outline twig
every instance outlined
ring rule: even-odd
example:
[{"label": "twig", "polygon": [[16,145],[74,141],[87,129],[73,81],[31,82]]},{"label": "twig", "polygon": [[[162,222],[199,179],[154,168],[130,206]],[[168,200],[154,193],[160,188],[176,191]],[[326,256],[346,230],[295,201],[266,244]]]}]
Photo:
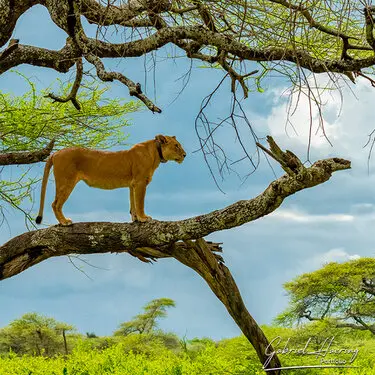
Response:
[{"label": "twig", "polygon": [[279,163],[283,169],[288,175],[293,176],[301,172],[305,168],[302,163],[296,155],[289,150],[283,151],[280,148],[276,143],[271,136],[267,136],[267,141],[269,144],[270,148],[269,150],[260,144],[261,143],[256,142],[256,145],[260,148]]}]

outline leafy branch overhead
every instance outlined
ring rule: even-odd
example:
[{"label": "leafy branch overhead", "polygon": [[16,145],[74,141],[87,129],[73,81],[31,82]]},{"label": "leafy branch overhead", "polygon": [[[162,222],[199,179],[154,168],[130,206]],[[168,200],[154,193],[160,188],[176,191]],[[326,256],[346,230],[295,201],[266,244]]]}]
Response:
[{"label": "leafy branch overhead", "polygon": [[[126,2],[106,3],[93,0],[63,0],[59,1],[43,0],[0,0],[0,46],[4,46],[0,59],[0,74],[21,64],[29,64],[53,69],[59,72],[67,72],[77,62],[77,84],[80,74],[80,62],[83,58],[95,67],[98,77],[104,81],[118,80],[128,87],[129,93],[142,101],[153,112],[161,111],[143,92],[140,84],[133,81],[122,73],[106,71],[101,59],[138,57],[168,45],[174,46],[189,58],[200,60],[208,64],[221,67],[232,80],[232,91],[237,81],[247,97],[249,77],[262,78],[265,72],[275,70],[288,76],[294,82],[303,76],[295,72],[301,67],[315,73],[330,72],[347,75],[353,82],[358,75],[364,75],[363,69],[372,67],[375,63],[375,40],[373,33],[375,6],[365,6],[362,0],[341,0],[332,5],[332,1],[322,0],[290,1],[286,0],[216,1],[184,0],[130,0]],[[55,25],[67,33],[66,44],[58,51],[25,44],[11,38],[17,21],[28,9],[37,4],[46,7]],[[108,28],[114,25],[124,41],[120,43],[107,39]],[[95,33],[91,33],[85,22],[96,25],[99,30]],[[54,99],[70,99],[75,104],[73,90],[70,98],[61,98],[54,94]],[[254,65],[248,62],[258,62],[260,72],[254,69]]]}]

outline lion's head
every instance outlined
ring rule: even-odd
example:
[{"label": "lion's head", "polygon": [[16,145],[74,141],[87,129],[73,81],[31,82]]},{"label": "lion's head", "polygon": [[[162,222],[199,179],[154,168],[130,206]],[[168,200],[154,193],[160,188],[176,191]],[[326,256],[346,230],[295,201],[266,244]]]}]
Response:
[{"label": "lion's head", "polygon": [[186,153],[179,142],[177,141],[175,136],[171,136],[157,135],[155,138],[156,141],[160,143],[161,147],[162,155],[165,160],[173,160],[179,163],[182,163],[186,155]]}]

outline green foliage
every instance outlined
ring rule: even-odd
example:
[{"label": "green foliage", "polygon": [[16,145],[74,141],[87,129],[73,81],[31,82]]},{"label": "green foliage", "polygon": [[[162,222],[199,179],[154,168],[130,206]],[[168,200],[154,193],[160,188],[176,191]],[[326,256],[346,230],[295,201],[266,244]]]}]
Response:
[{"label": "green foliage", "polygon": [[[67,356],[60,356],[48,357],[44,356],[16,355],[13,351],[0,357],[0,375],[43,375],[47,374],[56,375],[100,375],[104,374],[161,375],[257,375],[265,374],[252,346],[244,336],[227,339],[216,342],[208,338],[186,340],[187,344],[185,350],[175,348],[169,349],[165,344],[164,335],[170,335],[159,332],[153,332],[149,334],[110,337],[86,338],[82,336],[78,338],[72,352]],[[288,371],[290,375],[330,374],[365,375],[375,375],[375,339],[368,332],[346,331],[329,327],[326,335],[340,336],[331,348],[358,348],[358,356],[352,364],[357,369],[312,369]],[[289,338],[289,348],[299,348],[304,347],[306,338],[311,334],[324,336],[324,326],[313,326],[302,329],[297,329],[278,327],[262,327],[270,342],[279,336],[282,341],[275,349],[282,349]],[[278,354],[283,366],[302,366],[319,364],[320,359],[313,355],[302,356],[297,354]],[[313,343],[307,350],[318,350],[318,343]],[[108,346],[96,345],[107,341]],[[349,358],[340,354],[340,358]]]},{"label": "green foliage", "polygon": [[[51,139],[55,138],[55,149],[71,146],[80,146],[98,148],[107,148],[124,143],[127,137],[123,129],[129,125],[128,118],[129,114],[140,109],[140,102],[124,102],[118,99],[109,99],[105,96],[107,88],[90,81],[84,82],[78,93],[78,99],[82,107],[80,111],[76,110],[70,102],[66,103],[55,102],[44,96],[52,90],[49,88],[41,92],[37,92],[35,84],[30,80],[15,71],[28,82],[29,89],[23,96],[16,96],[0,91],[0,152],[29,151],[39,150],[45,147]],[[7,167],[0,172],[0,212],[1,214],[6,206],[1,201],[5,202],[13,208],[20,209],[30,218],[22,208],[22,203],[26,200],[32,201],[32,192],[34,184],[41,178],[39,173],[37,178],[30,173],[30,166]],[[58,81],[57,89],[61,96],[67,95],[71,87]],[[8,173],[11,167],[12,173]]]},{"label": "green foliage", "polygon": [[163,298],[153,300],[144,306],[144,313],[136,315],[131,321],[125,322],[121,324],[119,328],[114,334],[117,335],[128,335],[132,333],[149,333],[157,328],[157,320],[161,318],[165,318],[167,315],[166,309],[171,307],[175,307],[175,302],[171,299]]},{"label": "green foliage", "polygon": [[[159,346],[154,342],[146,353],[137,353],[130,350],[125,342],[121,342],[104,350],[91,349],[86,351],[82,346],[77,348],[66,360],[62,357],[48,358],[26,356],[22,357],[16,357],[12,355],[0,359],[0,375],[16,375],[32,373],[34,375],[54,374],[99,375],[105,374],[160,375],[194,374],[215,375],[224,375],[231,374],[236,375],[257,374],[249,369],[260,369],[259,364],[241,363],[242,353],[227,351],[225,347],[218,348],[214,345],[209,345],[193,359],[185,354],[179,354]],[[147,335],[133,335],[123,338],[127,340],[131,337],[142,340]]]},{"label": "green foliage", "polygon": [[375,291],[371,286],[366,289],[364,282],[372,283],[375,278],[375,260],[371,258],[362,258],[344,263],[329,263],[319,270],[299,276],[291,282],[286,283],[284,287],[287,291],[290,298],[290,306],[275,319],[277,323],[289,326],[296,322],[300,322],[304,317],[311,320],[324,319],[331,325],[344,328],[348,327],[368,329],[374,324],[375,308]]},{"label": "green foliage", "polygon": [[[7,93],[0,92],[0,152],[35,150],[45,147],[49,139],[56,138],[56,148],[71,146],[82,146],[102,148],[106,148],[125,142],[126,136],[123,131],[124,126],[129,126],[126,115],[139,109],[141,104],[132,101],[126,103],[117,99],[109,99],[105,97],[107,88],[92,82],[85,82],[77,95],[82,108],[79,112],[71,103],[58,103],[44,96],[51,91],[50,88],[37,93],[35,84],[24,76],[28,83],[30,88],[23,96],[17,96]],[[58,80],[59,85],[58,89],[62,96],[68,95],[71,85],[64,85]]]},{"label": "green foliage", "polygon": [[0,330],[0,352],[7,352],[11,351],[17,354],[23,354],[44,355],[49,356],[63,352],[63,333],[74,330],[74,327],[65,323],[57,322],[55,319],[43,316],[36,313],[27,313],[20,318],[13,321],[7,326]]}]

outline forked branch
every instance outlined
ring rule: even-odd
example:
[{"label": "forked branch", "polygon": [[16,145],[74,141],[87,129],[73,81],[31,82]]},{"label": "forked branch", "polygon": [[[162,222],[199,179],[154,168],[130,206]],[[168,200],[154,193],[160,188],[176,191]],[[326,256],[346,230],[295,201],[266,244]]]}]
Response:
[{"label": "forked branch", "polygon": [[74,82],[70,93],[65,97],[61,97],[57,96],[52,93],[49,93],[49,94],[45,96],[48,97],[52,99],[56,102],[67,103],[65,102],[71,101],[77,110],[81,110],[81,106],[78,101],[77,97],[77,93],[81,83],[83,75],[83,67],[82,58],[79,58],[76,63],[76,77]]},{"label": "forked branch", "polygon": [[131,80],[122,74],[118,72],[107,72],[104,67],[104,65],[100,59],[96,56],[92,54],[85,55],[86,60],[95,66],[97,73],[98,77],[103,81],[110,81],[117,80],[124,84],[128,87],[130,95],[138,98],[153,112],[161,113],[161,109],[156,106],[147,96],[143,94],[140,83],[136,83]]}]

